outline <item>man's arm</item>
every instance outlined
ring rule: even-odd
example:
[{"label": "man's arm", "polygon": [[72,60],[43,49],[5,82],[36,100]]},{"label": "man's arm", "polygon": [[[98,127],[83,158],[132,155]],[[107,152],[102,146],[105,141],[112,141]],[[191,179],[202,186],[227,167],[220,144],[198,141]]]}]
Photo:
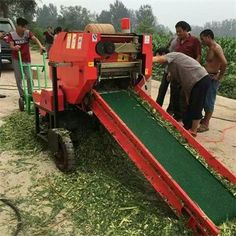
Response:
[{"label": "man's arm", "polygon": [[45,47],[43,46],[42,45],[40,41],[38,40],[39,39],[34,36],[33,35],[31,39],[39,46],[40,52],[41,54],[44,50],[45,52]]},{"label": "man's arm", "polygon": [[153,58],[153,62],[156,62],[160,64],[163,64],[168,62],[166,57],[164,55],[162,56],[154,56]]},{"label": "man's arm", "polygon": [[14,42],[12,41],[10,41],[9,44],[11,50],[13,50],[17,51],[21,48],[20,45],[14,45]]},{"label": "man's arm", "polygon": [[221,80],[222,79],[224,74],[226,70],[227,65],[227,61],[224,55],[222,48],[217,46],[214,51],[220,62],[220,69],[219,73],[216,78],[217,80]]},{"label": "man's arm", "polygon": [[194,48],[196,55],[196,59],[200,64],[201,62],[201,45],[200,41],[196,38],[194,45],[195,50]]}]

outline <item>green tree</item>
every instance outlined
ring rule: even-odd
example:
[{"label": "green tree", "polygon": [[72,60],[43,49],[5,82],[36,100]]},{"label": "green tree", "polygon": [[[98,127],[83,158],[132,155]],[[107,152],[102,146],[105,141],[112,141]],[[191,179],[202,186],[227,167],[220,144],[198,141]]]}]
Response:
[{"label": "green tree", "polygon": [[152,9],[150,5],[141,5],[141,6],[137,12],[136,10],[137,24],[137,32],[141,33],[145,33],[152,34],[156,31],[157,22],[155,17],[153,14]]},{"label": "green tree", "polygon": [[230,37],[235,38],[236,36],[236,19],[228,19],[218,22],[214,21],[205,23],[203,27],[199,26],[192,26],[192,30],[193,34],[199,36],[202,30],[207,29],[211,29],[216,37]]},{"label": "green tree", "polygon": [[100,14],[101,15],[97,15],[96,20],[97,18],[97,22],[101,23],[105,23],[110,24],[112,23],[111,15],[110,11],[103,10]]},{"label": "green tree", "polygon": [[53,27],[57,26],[57,20],[58,16],[57,7],[55,5],[51,4],[47,5],[43,5],[43,7],[38,9],[36,13],[37,17],[36,19],[36,23],[41,27],[45,27],[44,28],[48,26],[49,25],[53,26]]},{"label": "green tree", "polygon": [[207,22],[204,26],[204,29],[209,28],[207,29],[211,29],[214,32],[215,36],[220,37],[224,36],[229,37],[236,37],[236,19],[226,19],[226,20],[219,22],[215,21],[211,22]]},{"label": "green tree", "polygon": [[136,32],[137,25],[137,21],[136,12],[133,10],[129,10],[129,15],[131,26],[131,32]]},{"label": "green tree", "polygon": [[121,19],[127,17],[129,17],[129,12],[127,8],[125,7],[123,3],[118,0],[116,0],[114,4],[110,4],[110,10],[111,18],[111,22],[116,30],[116,31],[120,31],[121,30],[120,23]]},{"label": "green tree", "polygon": [[25,18],[30,21],[32,21],[36,10],[36,7],[37,5],[35,0],[1,0],[0,3],[0,16],[5,17],[15,18],[20,17],[20,16]]},{"label": "green tree", "polygon": [[172,33],[171,30],[166,26],[165,26],[161,24],[157,24],[156,28],[156,32],[161,35],[170,35],[171,37]]},{"label": "green tree", "polygon": [[58,24],[65,28],[73,30],[83,30],[87,24],[92,22],[93,20],[94,22],[94,17],[87,9],[80,6],[68,6],[70,7],[61,6],[59,18],[58,16]]}]

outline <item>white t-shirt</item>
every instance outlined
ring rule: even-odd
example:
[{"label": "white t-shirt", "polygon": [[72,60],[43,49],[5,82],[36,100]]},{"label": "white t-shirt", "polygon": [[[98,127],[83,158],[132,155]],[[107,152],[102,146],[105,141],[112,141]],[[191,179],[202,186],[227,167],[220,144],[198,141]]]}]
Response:
[{"label": "white t-shirt", "polygon": [[199,81],[205,76],[208,74],[208,73],[204,67],[200,65],[200,63],[194,59],[182,53],[178,52],[172,52],[165,55],[166,59],[167,57],[168,65],[168,70],[171,74],[172,77],[178,81],[181,85],[185,93],[189,96],[194,85]]}]

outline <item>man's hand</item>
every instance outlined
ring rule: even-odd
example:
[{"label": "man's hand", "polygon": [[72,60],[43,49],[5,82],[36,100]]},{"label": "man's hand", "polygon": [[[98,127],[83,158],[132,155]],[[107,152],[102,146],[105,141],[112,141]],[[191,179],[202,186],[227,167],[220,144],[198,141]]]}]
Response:
[{"label": "man's hand", "polygon": [[45,51],[46,53],[46,51],[45,47],[41,46],[43,47],[40,47],[40,52],[41,56]]},{"label": "man's hand", "polygon": [[223,77],[224,76],[220,74],[220,72],[217,73],[217,74],[212,77],[212,79],[217,81],[218,79],[218,81],[222,79]]},{"label": "man's hand", "polygon": [[14,48],[14,50],[19,51],[21,47],[20,45],[15,45]]},{"label": "man's hand", "polygon": [[156,63],[162,64],[167,63],[167,59],[164,55],[162,56],[156,55],[158,56],[154,56],[153,59],[153,63],[158,62]]}]

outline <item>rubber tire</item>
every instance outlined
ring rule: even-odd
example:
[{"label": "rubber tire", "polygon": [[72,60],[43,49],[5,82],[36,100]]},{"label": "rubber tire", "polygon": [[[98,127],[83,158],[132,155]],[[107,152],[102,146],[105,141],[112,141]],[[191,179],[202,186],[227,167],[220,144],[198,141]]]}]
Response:
[{"label": "rubber tire", "polygon": [[55,154],[55,163],[58,169],[63,172],[73,172],[76,168],[76,160],[74,152],[73,144],[70,137],[68,135],[58,134],[58,149],[56,153]]}]

